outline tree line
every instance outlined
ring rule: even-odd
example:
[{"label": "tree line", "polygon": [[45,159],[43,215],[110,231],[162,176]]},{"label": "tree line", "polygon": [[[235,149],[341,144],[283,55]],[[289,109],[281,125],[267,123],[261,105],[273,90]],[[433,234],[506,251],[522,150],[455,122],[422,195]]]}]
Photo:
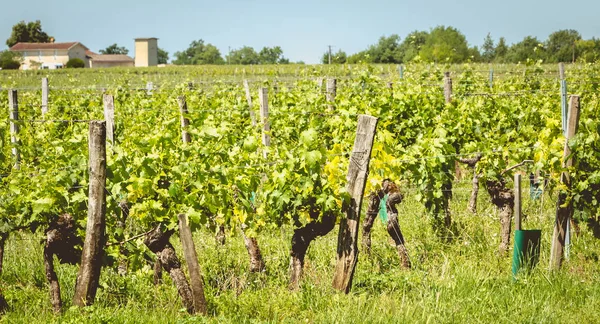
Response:
[{"label": "tree line", "polygon": [[323,64],[355,64],[361,62],[370,63],[397,64],[411,62],[459,63],[470,62],[499,63],[517,63],[529,60],[541,60],[548,63],[567,62],[594,62],[600,59],[600,39],[593,38],[585,40],[578,31],[570,29],[556,31],[549,35],[548,40],[542,41],[536,37],[528,36],[520,41],[509,46],[504,37],[500,37],[496,42],[488,32],[481,47],[474,46],[470,47],[464,35],[454,27],[439,26],[428,31],[414,31],[407,35],[403,40],[396,34],[381,37],[377,43],[360,52],[350,55],[342,50],[333,53],[327,50],[320,59]]},{"label": "tree line", "polygon": [[[454,27],[439,26],[427,31],[413,31],[402,40],[398,34],[380,37],[378,42],[359,52],[351,55],[340,49],[336,52],[325,51],[320,61],[325,64],[347,64],[365,63],[398,64],[412,62],[457,63],[472,62],[499,63],[517,63],[532,60],[550,63],[563,62],[594,62],[600,59],[600,38],[583,39],[578,31],[570,29],[555,31],[544,41],[532,36],[527,36],[522,40],[509,46],[502,36],[496,42],[488,32],[481,47],[469,46],[464,34]],[[199,39],[192,41],[187,49],[175,52],[172,63],[178,65],[223,64],[238,64],[242,65],[259,64],[287,64],[291,62],[285,58],[281,47],[264,47],[259,51],[247,45],[230,51],[224,57],[216,46]],[[19,42],[30,42],[47,43],[55,40],[42,30],[41,21],[27,23],[22,21],[13,26],[12,33],[5,43],[10,47]],[[15,53],[5,51],[0,53],[0,68],[18,68],[19,63]],[[129,52],[125,47],[114,44],[98,52],[102,54],[125,54]],[[166,64],[169,59],[169,53],[159,47],[158,52],[158,64]]]},{"label": "tree line", "polygon": [[283,56],[283,51],[280,46],[270,47],[263,47],[259,52],[250,46],[246,46],[230,51],[224,58],[216,46],[199,39],[192,42],[186,50],[175,52],[175,58],[172,63],[178,65],[222,64],[238,64],[242,65],[261,64],[290,64],[289,60]]}]

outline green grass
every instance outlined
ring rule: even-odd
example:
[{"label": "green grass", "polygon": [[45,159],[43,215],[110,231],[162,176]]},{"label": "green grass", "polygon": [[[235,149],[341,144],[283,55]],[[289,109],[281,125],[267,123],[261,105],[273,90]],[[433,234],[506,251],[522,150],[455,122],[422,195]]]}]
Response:
[{"label": "green grass", "polygon": [[[511,275],[511,256],[499,257],[496,252],[499,242],[499,224],[496,211],[489,203],[487,194],[480,192],[479,215],[467,213],[468,187],[458,187],[451,205],[458,233],[451,243],[445,243],[436,236],[420,204],[415,202],[410,191],[400,207],[400,224],[407,241],[413,270],[401,270],[395,250],[380,221],[376,221],[373,234],[373,252],[371,256],[360,254],[352,292],[346,296],[331,289],[338,229],[313,243],[308,252],[302,288],[297,293],[287,290],[287,282],[291,228],[261,233],[258,240],[267,263],[268,274],[247,274],[248,257],[239,233],[232,233],[225,246],[217,246],[212,234],[204,231],[194,234],[203,274],[210,315],[206,318],[190,316],[184,311],[176,290],[168,277],[158,286],[152,285],[152,272],[150,268],[122,277],[109,269],[104,269],[95,305],[85,309],[71,308],[71,301],[77,266],[58,265],[65,311],[60,316],[52,313],[42,261],[42,251],[38,236],[14,234],[8,242],[1,284],[11,309],[0,321],[10,323],[146,323],[231,322],[386,323],[418,322],[429,323],[587,323],[600,322],[600,268],[598,261],[600,244],[584,226],[580,236],[574,238],[570,259],[559,272],[548,272],[548,267],[555,201],[546,194],[543,206],[524,197],[525,229],[542,228],[542,246],[540,263],[530,275],[521,275],[515,283]],[[176,236],[171,240],[180,252],[180,246]]]}]

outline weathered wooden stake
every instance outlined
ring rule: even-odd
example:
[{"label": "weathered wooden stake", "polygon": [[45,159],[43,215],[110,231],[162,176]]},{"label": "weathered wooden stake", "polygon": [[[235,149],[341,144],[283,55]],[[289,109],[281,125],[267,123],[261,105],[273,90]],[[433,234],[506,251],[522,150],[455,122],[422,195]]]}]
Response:
[{"label": "weathered wooden stake", "polygon": [[188,113],[188,109],[186,100],[185,96],[179,96],[178,98],[178,102],[180,110],[180,122],[182,130],[182,139],[183,143],[187,143],[186,144],[191,142],[191,136],[188,132],[187,129],[189,125],[189,120],[186,116]]},{"label": "weathered wooden stake", "polygon": [[490,89],[493,89],[494,74],[494,70],[492,69],[490,69],[489,76],[489,85]]},{"label": "weathered wooden stake", "polygon": [[522,209],[521,204],[521,174],[516,173],[514,176],[514,209],[515,227],[515,231],[520,230],[521,230],[521,213]]},{"label": "weathered wooden stake", "polygon": [[333,112],[334,107],[333,103],[334,103],[336,95],[337,89],[337,79],[327,79],[326,88],[326,99],[329,104],[328,105],[328,109]]},{"label": "weathered wooden stake", "polygon": [[104,116],[106,123],[106,134],[107,140],[109,140],[111,144],[114,144],[114,118],[115,120],[114,113],[114,99],[112,95],[107,95],[103,95]]},{"label": "weathered wooden stake", "polygon": [[404,69],[403,65],[399,65],[398,67],[400,80],[401,79],[403,79]]},{"label": "weathered wooden stake", "polygon": [[147,93],[148,95],[152,95],[153,91],[153,82],[148,82],[146,87]]},{"label": "weathered wooden stake", "polygon": [[[191,230],[187,222],[187,216],[184,214],[178,214],[180,238],[190,277],[194,312],[197,313],[206,314],[207,310],[203,286],[197,254],[193,240]],[[182,141],[186,144],[191,142],[191,136],[186,130],[189,125],[189,120],[185,116],[188,112],[186,100],[185,96],[179,96],[178,101],[180,108],[182,132]]]},{"label": "weathered wooden stake", "polygon": [[451,103],[452,99],[452,80],[450,76],[450,72],[445,72],[444,75],[444,90],[445,102],[447,103]]},{"label": "weathered wooden stake", "polygon": [[45,116],[48,111],[49,88],[49,83],[48,78],[42,78],[42,104],[41,108],[42,116]]},{"label": "weathered wooden stake", "polygon": [[207,308],[204,291],[202,279],[200,272],[200,268],[191,230],[187,222],[186,215],[184,214],[178,214],[180,238],[184,254],[188,268],[190,277],[191,287],[193,300],[194,312],[203,314],[207,314]]},{"label": "weathered wooden stake", "polygon": [[[560,191],[557,203],[553,237],[552,242],[550,261],[550,269],[559,269],[562,265],[565,249],[565,241],[567,234],[568,224],[573,214],[573,206],[571,200],[567,201],[567,192]],[[580,111],[580,97],[573,94],[570,98],[568,120],[566,132],[566,138],[563,156],[563,168],[568,168],[572,166],[574,162],[571,153],[572,153],[568,145],[569,140],[574,137],[577,131]],[[569,189],[571,185],[570,177],[568,171],[564,171],[561,175],[561,182]]]},{"label": "weathered wooden stake", "polygon": [[358,233],[363,196],[369,167],[369,163],[376,130],[378,119],[374,117],[365,115],[359,115],[356,137],[348,171],[346,188],[351,197],[349,205],[345,207],[346,218],[340,221],[340,229],[338,238],[337,259],[333,281],[334,288],[348,293],[351,289],[354,272],[358,258]]},{"label": "weathered wooden stake", "polygon": [[564,63],[561,62],[558,64],[559,68],[559,76],[560,80],[564,80],[565,78],[565,72]]},{"label": "weathered wooden stake", "polygon": [[[268,97],[268,88],[260,88],[259,91],[260,116],[263,127],[262,138],[262,144],[266,147],[270,146],[270,125],[269,120]],[[268,155],[267,149],[263,149],[263,157],[266,159]]]},{"label": "weathered wooden stake", "polygon": [[81,265],[78,273],[73,300],[73,304],[80,307],[92,304],[94,301],[100,277],[105,241],[106,195],[105,187],[106,183],[106,121],[91,121],[89,127],[89,189],[88,216],[86,228],[86,235],[83,247],[82,254]]},{"label": "weathered wooden stake", "polygon": [[19,127],[18,122],[19,118],[18,109],[18,95],[17,90],[9,90],[8,96],[9,102],[10,129],[11,137],[11,143],[13,146],[11,150],[13,156],[15,160],[14,169],[20,169],[20,154],[18,146],[20,142],[18,139],[19,131]]},{"label": "weathered wooden stake", "polygon": [[246,98],[248,103],[249,109],[249,113],[251,118],[252,124],[252,126],[256,126],[256,124],[257,124],[255,115],[252,104],[252,100],[251,93],[248,81],[244,79],[243,83],[245,90]]}]

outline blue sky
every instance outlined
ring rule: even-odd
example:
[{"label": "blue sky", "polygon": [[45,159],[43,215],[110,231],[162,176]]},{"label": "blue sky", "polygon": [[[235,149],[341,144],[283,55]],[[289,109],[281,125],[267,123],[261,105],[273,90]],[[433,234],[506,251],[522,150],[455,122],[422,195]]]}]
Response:
[{"label": "blue sky", "polygon": [[551,32],[561,29],[577,29],[584,38],[600,37],[600,0],[547,1],[521,0],[488,1],[474,0],[451,1],[445,0],[404,1],[376,0],[367,1],[349,0],[307,0],[303,1],[245,0],[175,0],[155,2],[136,0],[73,1],[59,0],[29,0],[22,3],[18,1],[5,1],[0,12],[0,49],[6,48],[5,40],[9,37],[12,25],[22,20],[28,21],[41,20],[45,31],[56,38],[56,42],[79,41],[95,52],[114,43],[128,48],[132,57],[135,37],[159,37],[159,47],[166,49],[170,54],[187,48],[192,40],[202,39],[217,46],[225,56],[229,46],[233,49],[248,45],[258,50],[264,46],[282,46],[285,56],[293,60],[316,64],[329,45],[334,45],[334,51],[341,49],[349,54],[359,51],[376,42],[381,35],[399,34],[402,39],[413,30],[428,30],[438,25],[454,26],[465,34],[470,44],[480,46],[489,31],[495,40],[504,35],[510,45],[529,35],[545,40]]}]

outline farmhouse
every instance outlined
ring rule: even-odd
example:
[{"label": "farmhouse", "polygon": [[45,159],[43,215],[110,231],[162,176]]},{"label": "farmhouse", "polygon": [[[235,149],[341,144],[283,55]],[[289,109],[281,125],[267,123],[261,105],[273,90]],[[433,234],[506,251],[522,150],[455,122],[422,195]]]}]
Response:
[{"label": "farmhouse", "polygon": [[86,68],[130,67],[134,66],[134,59],[126,55],[107,55],[97,54],[89,50],[86,46],[79,42],[68,42],[64,43],[18,43],[11,47],[9,51],[18,52],[22,55],[21,69],[25,70],[36,69],[57,69],[65,67],[68,61],[73,58],[79,58],[84,62]]},{"label": "farmhouse", "polygon": [[65,43],[18,43],[11,47],[9,51],[18,52],[22,55],[21,69],[25,70],[34,69],[55,69],[64,67],[69,60],[73,58],[78,58],[84,61],[87,67],[89,67],[89,62],[86,57],[86,53],[90,49],[78,42],[69,42]]}]

